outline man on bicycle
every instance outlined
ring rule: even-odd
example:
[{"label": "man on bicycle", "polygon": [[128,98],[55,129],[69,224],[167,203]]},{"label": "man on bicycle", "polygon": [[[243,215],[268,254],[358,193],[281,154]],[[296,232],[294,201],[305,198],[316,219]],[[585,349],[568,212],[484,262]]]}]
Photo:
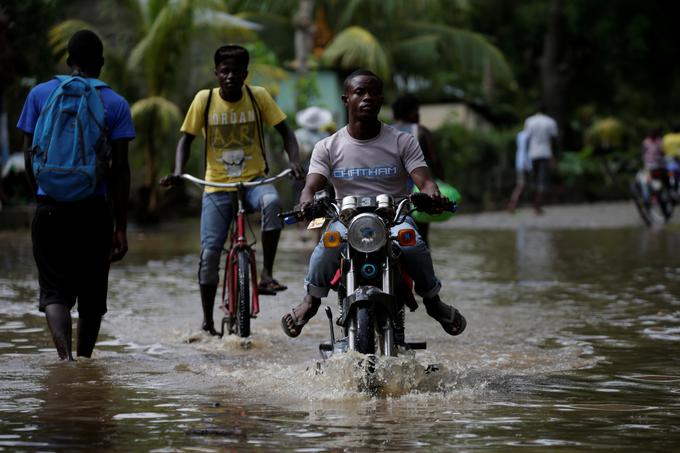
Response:
[{"label": "man on bicycle", "polygon": [[[219,89],[199,90],[190,106],[181,129],[182,134],[177,145],[174,173],[161,179],[161,185],[169,187],[177,184],[189,158],[192,142],[199,133],[203,133],[206,141],[206,181],[225,183],[244,182],[263,178],[268,169],[264,146],[263,123],[273,126],[282,137],[293,174],[297,178],[305,177],[299,162],[298,146],[293,131],[285,121],[286,117],[265,88],[243,84],[248,76],[249,52],[236,44],[219,47],[214,55],[215,75],[219,83]],[[232,195],[234,189],[207,187],[203,195],[200,232],[201,240],[201,252],[199,266],[199,283],[204,318],[202,329],[214,335],[213,309],[219,278],[219,261],[236,208]],[[261,185],[246,190],[246,205],[249,210],[259,210],[262,215],[262,232],[263,266],[258,287],[259,294],[271,295],[288,288],[273,279],[273,265],[283,223],[276,217],[282,208],[274,185]]]},{"label": "man on bicycle", "polygon": [[[370,71],[360,70],[351,74],[345,79],[342,99],[348,111],[348,125],[329,137],[317,143],[313,151],[305,186],[301,194],[299,208],[303,210],[312,202],[315,193],[324,188],[328,180],[333,184],[338,200],[348,195],[363,196],[374,196],[384,193],[400,199],[408,196],[407,182],[409,175],[421,192],[437,199],[441,198],[438,186],[432,178],[416,138],[380,122],[378,115],[384,100],[382,92],[382,80]],[[402,247],[405,269],[414,281],[416,293],[422,297],[428,314],[439,322],[448,334],[457,335],[463,332],[467,322],[457,309],[443,303],[438,296],[442,284],[435,275],[429,249],[418,233],[415,245]],[[302,302],[282,318],[282,328],[288,336],[295,337],[299,335],[303,327],[316,313],[323,297],[328,295],[331,281],[340,264],[340,248],[325,248],[320,241],[311,256],[305,286],[307,294]]]}]

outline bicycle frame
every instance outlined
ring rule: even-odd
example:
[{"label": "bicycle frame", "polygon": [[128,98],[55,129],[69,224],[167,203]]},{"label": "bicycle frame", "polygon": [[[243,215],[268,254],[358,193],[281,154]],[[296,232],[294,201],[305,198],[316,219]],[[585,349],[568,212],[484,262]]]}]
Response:
[{"label": "bicycle frame", "polygon": [[249,257],[251,281],[251,316],[256,316],[259,312],[259,295],[257,287],[257,280],[255,250],[247,243],[245,225],[246,221],[245,200],[245,186],[239,185],[237,188],[237,212],[236,217],[231,227],[231,245],[226,258],[225,267],[226,273],[223,282],[223,290],[222,295],[223,307],[226,307],[225,313],[231,316],[235,316],[236,312],[236,288],[238,284],[238,251],[247,250]]}]

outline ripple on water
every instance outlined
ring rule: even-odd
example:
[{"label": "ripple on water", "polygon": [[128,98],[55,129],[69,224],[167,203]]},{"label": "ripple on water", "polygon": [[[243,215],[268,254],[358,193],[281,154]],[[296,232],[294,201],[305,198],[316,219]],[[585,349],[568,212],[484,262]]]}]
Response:
[{"label": "ripple on water", "polygon": [[117,414],[113,416],[114,420],[139,419],[150,419],[165,418],[169,416],[163,413],[147,412],[140,412],[138,413],[127,413]]},{"label": "ripple on water", "polygon": [[631,380],[640,382],[651,383],[658,383],[662,384],[667,383],[673,383],[680,382],[680,376],[666,375],[633,375],[631,376],[627,376],[624,378]]},{"label": "ripple on water", "polygon": [[581,410],[594,411],[617,412],[634,412],[647,411],[657,409],[655,406],[645,406],[622,403],[603,403],[599,404],[593,403],[595,404],[580,404],[558,405],[554,406],[561,410]]},{"label": "ripple on water", "polygon": [[680,327],[666,327],[656,326],[654,327],[650,327],[643,330],[643,333],[652,339],[670,341],[680,341]]}]

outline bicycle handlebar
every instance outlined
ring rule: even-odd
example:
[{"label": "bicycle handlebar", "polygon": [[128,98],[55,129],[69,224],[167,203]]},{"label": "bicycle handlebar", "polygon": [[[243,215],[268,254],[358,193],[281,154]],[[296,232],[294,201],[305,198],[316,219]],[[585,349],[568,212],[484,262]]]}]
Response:
[{"label": "bicycle handlebar", "polygon": [[260,185],[272,183],[288,175],[293,171],[290,169],[286,169],[279,173],[278,175],[261,180],[230,183],[209,182],[195,177],[189,174],[182,174],[181,178],[196,184],[203,186],[222,188],[254,187]]}]

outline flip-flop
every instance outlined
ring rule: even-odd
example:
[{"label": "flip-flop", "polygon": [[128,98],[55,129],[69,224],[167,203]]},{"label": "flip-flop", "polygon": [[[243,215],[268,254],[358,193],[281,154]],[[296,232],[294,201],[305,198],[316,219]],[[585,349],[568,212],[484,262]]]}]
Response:
[{"label": "flip-flop", "polygon": [[467,324],[465,318],[457,309],[438,300],[438,304],[437,308],[426,305],[426,309],[429,315],[439,322],[447,334],[454,336],[460,335],[465,329]]},{"label": "flip-flop", "polygon": [[287,286],[280,284],[276,279],[272,279],[267,281],[261,281],[258,285],[258,293],[262,295],[274,295],[278,292],[288,290]]},{"label": "flip-flop", "polygon": [[[308,320],[305,320],[303,316],[298,318],[298,316],[295,311],[296,306],[288,313],[283,316],[281,320],[282,329],[286,335],[292,338],[299,336],[303,327],[307,324]],[[290,316],[293,322],[293,329],[289,328],[287,320]]]}]

